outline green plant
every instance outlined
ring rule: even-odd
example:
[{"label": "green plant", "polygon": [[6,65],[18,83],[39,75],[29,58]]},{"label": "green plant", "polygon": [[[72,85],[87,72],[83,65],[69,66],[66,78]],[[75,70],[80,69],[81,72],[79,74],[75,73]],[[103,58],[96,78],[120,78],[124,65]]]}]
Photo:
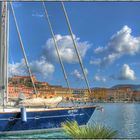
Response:
[{"label": "green plant", "polygon": [[66,121],[66,122],[62,124],[62,126],[66,134],[68,134],[70,137],[75,138],[87,138],[91,139],[89,138],[100,139],[98,138],[103,139],[109,139],[113,138],[117,136],[117,131],[115,131],[111,129],[106,127],[107,126],[99,125],[95,125],[95,124],[92,126],[86,126],[80,127],[76,121],[71,121],[73,122]]}]

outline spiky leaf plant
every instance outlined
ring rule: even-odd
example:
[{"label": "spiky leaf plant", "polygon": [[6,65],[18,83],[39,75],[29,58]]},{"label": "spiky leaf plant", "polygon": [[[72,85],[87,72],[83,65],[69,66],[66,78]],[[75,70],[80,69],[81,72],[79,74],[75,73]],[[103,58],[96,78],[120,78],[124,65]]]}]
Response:
[{"label": "spiky leaf plant", "polygon": [[109,139],[113,138],[117,136],[117,131],[112,130],[111,128],[107,128],[106,126],[100,125],[94,124],[96,125],[90,126],[86,126],[80,127],[76,121],[71,121],[73,122],[66,121],[66,122],[62,124],[62,126],[66,134],[67,134],[72,138],[86,138],[91,139],[89,138],[96,139]]}]

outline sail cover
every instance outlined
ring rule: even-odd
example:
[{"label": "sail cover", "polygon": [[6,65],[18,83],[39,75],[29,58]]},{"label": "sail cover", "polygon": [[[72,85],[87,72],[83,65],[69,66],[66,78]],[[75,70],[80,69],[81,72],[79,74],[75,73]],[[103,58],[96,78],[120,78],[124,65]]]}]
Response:
[{"label": "sail cover", "polygon": [[58,96],[60,97],[48,98],[49,99],[39,98],[27,99],[20,101],[19,105],[21,106],[30,107],[55,107],[62,101],[62,97]]}]

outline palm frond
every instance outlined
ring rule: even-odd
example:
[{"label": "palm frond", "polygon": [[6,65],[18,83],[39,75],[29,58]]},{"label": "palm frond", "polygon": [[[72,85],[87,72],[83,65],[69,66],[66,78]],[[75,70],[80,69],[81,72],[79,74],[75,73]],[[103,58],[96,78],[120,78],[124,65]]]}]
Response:
[{"label": "palm frond", "polygon": [[71,121],[73,122],[66,121],[66,122],[62,124],[62,126],[66,134],[67,133],[70,137],[75,138],[91,138],[100,139],[98,138],[108,139],[113,138],[117,136],[117,131],[112,130],[111,128],[107,128],[106,126],[94,124],[93,126],[88,126],[80,127],[76,121]]}]

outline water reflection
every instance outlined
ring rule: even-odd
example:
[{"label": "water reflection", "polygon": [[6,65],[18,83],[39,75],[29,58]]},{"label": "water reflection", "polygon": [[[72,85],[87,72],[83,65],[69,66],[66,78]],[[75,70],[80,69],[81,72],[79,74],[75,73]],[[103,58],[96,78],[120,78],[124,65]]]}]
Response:
[{"label": "water reflection", "polygon": [[124,122],[123,124],[124,126],[122,130],[125,134],[126,135],[130,138],[132,138],[136,132],[135,130],[137,129],[135,129],[136,125],[136,109],[134,104],[129,104],[131,105],[123,105],[122,108],[122,113],[123,111],[122,115]]},{"label": "water reflection", "polygon": [[103,124],[109,127],[113,128],[113,129],[118,131],[118,138],[140,138],[140,132],[139,134],[140,128],[140,104],[122,103],[108,103],[104,104],[99,104],[104,107],[104,112],[101,112],[96,110],[91,119],[89,123],[91,124],[95,123],[95,122],[99,124]]}]

